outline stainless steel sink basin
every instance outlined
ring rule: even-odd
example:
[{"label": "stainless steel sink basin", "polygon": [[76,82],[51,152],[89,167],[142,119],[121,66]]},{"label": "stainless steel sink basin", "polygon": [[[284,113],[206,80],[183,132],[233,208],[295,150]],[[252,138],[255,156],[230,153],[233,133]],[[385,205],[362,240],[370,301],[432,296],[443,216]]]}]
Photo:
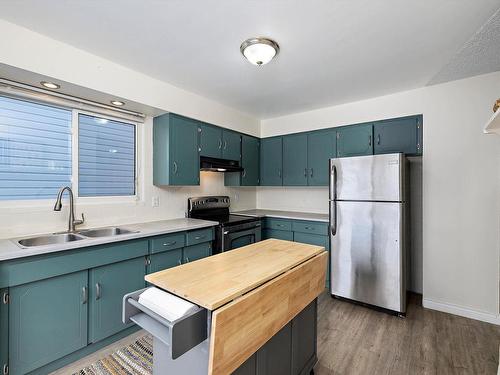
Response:
[{"label": "stainless steel sink basin", "polygon": [[69,233],[65,233],[63,234],[52,234],[22,239],[17,241],[18,244],[23,247],[30,247],[41,246],[45,245],[58,244],[72,242],[82,240],[85,238],[77,234]]},{"label": "stainless steel sink basin", "polygon": [[134,233],[138,232],[118,227],[106,227],[108,228],[103,228],[83,230],[78,232],[80,234],[86,237],[94,238],[98,237],[102,237],[115,236]]}]

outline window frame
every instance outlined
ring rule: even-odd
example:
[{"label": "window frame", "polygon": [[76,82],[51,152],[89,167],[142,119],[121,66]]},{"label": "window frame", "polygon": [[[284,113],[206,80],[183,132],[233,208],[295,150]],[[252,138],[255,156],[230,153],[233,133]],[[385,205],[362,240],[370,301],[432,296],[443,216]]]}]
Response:
[{"label": "window frame", "polygon": [[[144,187],[142,172],[143,168],[143,139],[144,127],[138,122],[122,118],[118,116],[116,117],[94,111],[78,109],[73,107],[68,107],[61,105],[56,105],[39,100],[11,97],[14,99],[28,101],[38,104],[61,108],[66,110],[71,111],[71,164],[72,168],[71,181],[71,185],[75,201],[79,205],[87,206],[107,204],[131,204],[136,205],[142,202]],[[86,115],[133,125],[135,132],[135,177],[134,181],[136,194],[132,195],[80,197],[78,189],[79,181],[79,123],[78,119],[80,114]],[[52,206],[57,196],[52,199],[48,199],[44,198],[40,199],[0,200],[0,208],[5,209],[11,209],[17,212],[38,212],[42,210],[46,210],[48,206]]]}]

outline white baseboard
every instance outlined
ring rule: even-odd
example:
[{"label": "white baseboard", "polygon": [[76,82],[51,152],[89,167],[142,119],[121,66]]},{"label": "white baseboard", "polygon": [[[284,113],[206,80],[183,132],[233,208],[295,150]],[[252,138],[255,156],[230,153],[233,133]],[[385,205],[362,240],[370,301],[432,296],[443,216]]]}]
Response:
[{"label": "white baseboard", "polygon": [[447,303],[437,302],[423,298],[422,303],[423,307],[430,309],[452,314],[481,321],[497,325],[500,325],[500,316],[492,314],[474,310],[456,305]]}]

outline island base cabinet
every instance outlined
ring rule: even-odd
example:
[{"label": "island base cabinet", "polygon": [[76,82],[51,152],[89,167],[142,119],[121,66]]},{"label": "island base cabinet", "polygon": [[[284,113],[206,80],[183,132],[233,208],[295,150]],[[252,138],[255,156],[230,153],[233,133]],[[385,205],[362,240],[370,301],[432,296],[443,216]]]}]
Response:
[{"label": "island base cabinet", "polygon": [[289,323],[267,342],[252,356],[243,363],[237,370],[233,372],[233,375],[305,375],[310,373],[317,361],[317,302],[315,299]]},{"label": "island base cabinet", "polygon": [[145,274],[145,258],[141,257],[133,259],[99,267],[90,270],[89,289],[90,287],[90,316],[89,343],[94,343],[121,331],[129,326],[122,323],[121,315],[122,309],[122,296],[135,290],[143,288],[145,284],[144,278]]},{"label": "island base cabinet", "polygon": [[88,270],[77,272],[13,287],[9,291],[10,299],[9,322],[9,374],[25,374],[86,346],[87,342]]}]

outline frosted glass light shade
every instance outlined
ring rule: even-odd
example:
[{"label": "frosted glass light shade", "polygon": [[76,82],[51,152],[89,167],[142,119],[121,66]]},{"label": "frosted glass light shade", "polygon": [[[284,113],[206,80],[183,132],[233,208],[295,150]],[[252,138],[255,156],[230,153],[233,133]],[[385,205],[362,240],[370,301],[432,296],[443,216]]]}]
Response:
[{"label": "frosted glass light shade", "polygon": [[276,56],[279,51],[279,47],[277,43],[269,39],[263,38],[252,38],[244,41],[240,47],[240,50],[244,57],[251,63],[258,66],[266,64],[272,60]]}]

